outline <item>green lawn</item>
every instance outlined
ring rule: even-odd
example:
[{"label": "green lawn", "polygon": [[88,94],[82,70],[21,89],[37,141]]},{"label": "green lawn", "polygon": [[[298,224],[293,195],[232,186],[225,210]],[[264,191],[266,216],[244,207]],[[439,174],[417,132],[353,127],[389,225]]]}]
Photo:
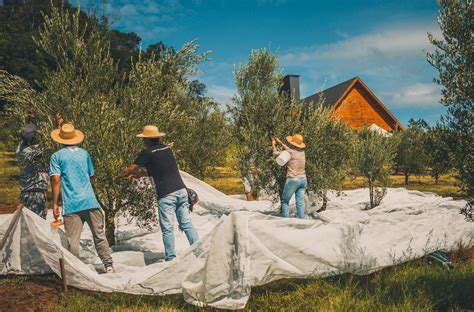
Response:
[{"label": "green lawn", "polygon": [[[423,311],[474,310],[474,250],[461,248],[449,256],[458,266],[450,273],[436,264],[424,259],[389,268],[367,276],[346,275],[323,279],[299,280],[282,280],[252,289],[252,294],[245,311],[275,311],[280,310],[297,311]],[[205,310],[186,304],[181,295],[164,296],[140,296],[124,294],[107,294],[73,289],[67,293],[61,293],[61,281],[55,276],[12,276],[0,279],[0,311],[21,310],[82,311],[183,311]],[[0,204],[16,204],[18,199],[18,173],[13,153],[0,153]],[[426,176],[412,178],[410,188],[433,192],[447,196],[458,195],[454,179],[448,176],[443,177],[438,185],[434,185],[432,179]],[[239,194],[242,188],[240,178],[234,171],[227,168],[218,168],[216,177],[205,181],[228,194]],[[346,180],[346,189],[360,187],[362,179]],[[404,177],[392,176],[394,186],[401,186]]]}]

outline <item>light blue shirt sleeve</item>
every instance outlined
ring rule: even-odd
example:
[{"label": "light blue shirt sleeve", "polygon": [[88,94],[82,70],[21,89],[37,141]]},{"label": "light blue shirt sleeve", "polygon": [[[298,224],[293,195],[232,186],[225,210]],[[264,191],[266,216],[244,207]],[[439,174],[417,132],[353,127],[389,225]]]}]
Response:
[{"label": "light blue shirt sleeve", "polygon": [[89,176],[93,176],[95,172],[95,171],[92,160],[89,153],[87,151],[87,160],[88,172]]},{"label": "light blue shirt sleeve", "polygon": [[59,175],[60,177],[61,173],[61,170],[58,157],[57,154],[53,154],[50,161],[50,167],[49,172],[50,176]]}]

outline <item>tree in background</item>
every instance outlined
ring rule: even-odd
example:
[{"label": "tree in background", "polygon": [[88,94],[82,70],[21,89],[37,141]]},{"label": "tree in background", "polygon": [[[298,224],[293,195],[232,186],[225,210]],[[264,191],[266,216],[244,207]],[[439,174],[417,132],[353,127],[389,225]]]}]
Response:
[{"label": "tree in background", "polygon": [[[358,138],[355,147],[355,151],[352,159],[353,163],[352,167],[354,176],[363,176],[366,180],[369,191],[370,202],[367,208],[371,209],[379,205],[385,195],[386,191],[385,187],[389,184],[389,177],[390,173],[396,153],[397,140],[392,137],[388,138],[384,137],[376,132],[368,129],[365,129],[358,133]],[[376,183],[380,183],[382,188],[378,190],[375,186]]]},{"label": "tree in background", "polygon": [[438,15],[438,22],[444,39],[436,39],[433,34],[428,34],[429,41],[436,47],[435,52],[427,52],[427,61],[438,70],[439,76],[434,81],[443,87],[441,103],[449,107],[443,122],[451,132],[450,145],[453,152],[454,167],[457,171],[457,178],[469,197],[474,197],[474,76],[474,39],[472,34],[474,27],[474,8],[472,0],[439,0],[440,9]]},{"label": "tree in background", "polygon": [[409,181],[409,176],[413,174],[420,174],[424,172],[428,163],[428,155],[425,146],[425,133],[423,128],[428,126],[424,121],[415,121],[410,119],[408,128],[404,131],[400,132],[396,135],[398,139],[398,144],[395,159],[396,168],[403,173],[405,177],[405,185],[408,185]]},{"label": "tree in background", "polygon": [[437,123],[434,127],[429,127],[426,133],[425,143],[425,147],[426,153],[428,157],[427,160],[428,160],[427,164],[430,169],[430,174],[435,180],[435,184],[438,184],[439,179],[441,175],[448,173],[453,167],[452,162],[452,155],[450,147],[450,131],[441,124]]},{"label": "tree in background", "polygon": [[200,146],[203,134],[194,129],[205,126],[209,136],[225,142],[219,123],[213,114],[220,114],[206,98],[197,99],[190,85],[191,77],[197,72],[196,65],[206,59],[206,54],[197,54],[197,43],[191,42],[175,53],[164,52],[160,56],[144,59],[139,56],[132,64],[124,79],[120,79],[122,71],[111,55],[109,38],[103,30],[95,24],[81,24],[79,10],[72,13],[64,8],[53,7],[50,16],[46,16],[44,25],[36,42],[41,49],[57,64],[57,70],[48,72],[42,83],[46,88],[42,91],[34,90],[25,79],[0,71],[0,96],[13,104],[7,106],[13,125],[23,125],[27,110],[32,109],[36,112],[40,142],[45,148],[45,165],[52,152],[58,148],[49,136],[55,113],[61,113],[67,122],[71,122],[85,133],[84,147],[88,149],[95,163],[96,173],[93,183],[99,201],[106,214],[106,231],[110,244],[115,242],[115,215],[126,210],[139,218],[149,218],[154,212],[154,192],[143,188],[135,187],[135,182],[113,178],[122,168],[133,160],[144,143],[134,135],[140,132],[145,124],[157,124],[163,132],[168,133],[168,141],[173,147],[181,166],[205,174],[206,168],[218,164],[220,154],[213,150],[211,158],[205,163],[193,164],[191,151],[196,151]]}]

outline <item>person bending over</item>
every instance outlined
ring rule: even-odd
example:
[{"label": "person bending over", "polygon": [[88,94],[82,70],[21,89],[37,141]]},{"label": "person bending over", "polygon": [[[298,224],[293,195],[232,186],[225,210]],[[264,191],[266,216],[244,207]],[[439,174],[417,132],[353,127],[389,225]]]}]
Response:
[{"label": "person bending over", "polygon": [[174,155],[170,148],[160,142],[160,138],[166,135],[160,132],[156,126],[149,125],[144,127],[144,131],[136,136],[142,138],[145,148],[138,156],[132,165],[122,170],[121,176],[127,176],[134,178],[143,176],[143,174],[136,174],[138,168],[143,167],[147,169],[147,174],[153,178],[156,188],[156,192],[158,203],[158,212],[160,225],[162,232],[162,236],[165,248],[165,261],[171,261],[176,257],[175,252],[174,225],[174,216],[176,216],[180,228],[186,235],[190,245],[194,244],[198,239],[198,235],[192,223],[189,212],[188,193],[180,175]]}]

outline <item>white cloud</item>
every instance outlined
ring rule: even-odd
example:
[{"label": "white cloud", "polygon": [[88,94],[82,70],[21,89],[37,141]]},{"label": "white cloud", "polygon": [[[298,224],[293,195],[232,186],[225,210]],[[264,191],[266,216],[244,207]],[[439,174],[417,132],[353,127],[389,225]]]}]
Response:
[{"label": "white cloud", "polygon": [[226,104],[231,102],[231,98],[233,97],[236,92],[236,88],[230,88],[225,86],[217,85],[208,85],[207,88],[207,96],[208,96],[214,99],[217,103],[222,104]]},{"label": "white cloud", "polygon": [[282,55],[281,60],[284,64],[303,65],[313,62],[359,60],[363,59],[386,57],[395,57],[410,54],[421,54],[422,50],[429,47],[429,42],[427,38],[427,32],[430,31],[438,37],[440,33],[438,29],[433,26],[420,25],[413,28],[406,27],[390,29],[346,38],[337,42],[320,45],[316,45],[288,52]]},{"label": "white cloud", "polygon": [[122,0],[118,0],[109,5],[108,11],[118,16],[118,20],[114,24],[114,26],[128,31],[137,33],[144,41],[148,43],[162,40],[164,35],[177,31],[177,25],[174,18],[186,13],[185,9],[181,4],[179,0],[164,0],[160,1],[146,0],[134,1]]},{"label": "white cloud", "polygon": [[406,107],[415,106],[419,107],[440,106],[439,101],[441,97],[440,90],[440,86],[433,84],[416,83],[403,89],[398,92],[389,93],[385,95],[391,96],[391,102],[393,106],[400,107]]}]

